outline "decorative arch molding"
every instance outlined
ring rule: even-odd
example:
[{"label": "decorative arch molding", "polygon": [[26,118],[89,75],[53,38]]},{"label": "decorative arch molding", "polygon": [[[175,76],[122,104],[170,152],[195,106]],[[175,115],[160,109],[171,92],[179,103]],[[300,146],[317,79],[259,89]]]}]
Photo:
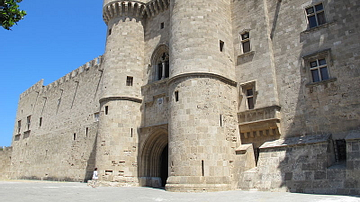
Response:
[{"label": "decorative arch molding", "polygon": [[[160,179],[161,175],[161,166],[160,164],[161,156],[164,150],[168,144],[168,134],[166,130],[165,129],[157,128],[147,139],[144,144],[142,148],[140,157],[139,176],[141,178],[146,178],[150,181],[154,178]],[[153,186],[154,185],[150,183],[146,183],[145,186]]]}]

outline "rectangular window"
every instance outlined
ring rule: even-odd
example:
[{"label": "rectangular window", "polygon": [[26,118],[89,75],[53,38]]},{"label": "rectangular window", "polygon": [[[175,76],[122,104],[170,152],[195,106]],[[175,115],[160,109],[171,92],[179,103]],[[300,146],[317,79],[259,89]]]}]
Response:
[{"label": "rectangular window", "polygon": [[19,141],[21,137],[21,135],[19,134],[17,135],[15,135],[14,141]]},{"label": "rectangular window", "polygon": [[18,133],[22,132],[21,131],[21,120],[19,120],[18,123]]},{"label": "rectangular window", "polygon": [[127,86],[133,86],[133,77],[127,76],[126,85]]},{"label": "rectangular window", "polygon": [[27,130],[30,130],[31,120],[31,116],[28,116],[27,119]]},{"label": "rectangular window", "polygon": [[243,32],[245,33],[241,34],[241,41],[243,53],[245,53],[250,52],[251,48],[250,47],[250,43],[249,32]]},{"label": "rectangular window", "polygon": [[246,97],[247,99],[248,109],[254,109],[254,95],[253,88],[249,88],[251,89],[246,89]]},{"label": "rectangular window", "polygon": [[318,59],[310,61],[310,68],[312,79],[313,82],[317,82],[330,79],[329,78],[329,75],[328,70],[327,63],[325,58],[320,58],[322,59]]},{"label": "rectangular window", "polygon": [[164,25],[165,26],[163,21],[160,25],[160,29],[164,29]]},{"label": "rectangular window", "polygon": [[99,121],[99,113],[94,113],[94,121],[97,122]]},{"label": "rectangular window", "polygon": [[309,28],[317,27],[318,26],[326,23],[325,17],[323,4],[322,3],[306,8],[306,12],[309,25]]},{"label": "rectangular window", "polygon": [[335,150],[335,154],[336,162],[339,162],[346,161],[346,141],[343,139],[339,139],[341,140],[335,140],[334,145]]}]

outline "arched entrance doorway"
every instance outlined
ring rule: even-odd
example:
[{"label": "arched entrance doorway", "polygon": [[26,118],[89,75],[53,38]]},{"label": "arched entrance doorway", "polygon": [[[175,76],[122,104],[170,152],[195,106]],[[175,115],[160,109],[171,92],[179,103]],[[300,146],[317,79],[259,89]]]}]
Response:
[{"label": "arched entrance doorway", "polygon": [[139,173],[140,179],[140,183],[142,186],[159,187],[164,187],[166,183],[166,180],[168,176],[168,136],[166,131],[159,131],[156,133],[154,133],[148,137],[144,144],[141,154],[140,161],[141,163]]}]

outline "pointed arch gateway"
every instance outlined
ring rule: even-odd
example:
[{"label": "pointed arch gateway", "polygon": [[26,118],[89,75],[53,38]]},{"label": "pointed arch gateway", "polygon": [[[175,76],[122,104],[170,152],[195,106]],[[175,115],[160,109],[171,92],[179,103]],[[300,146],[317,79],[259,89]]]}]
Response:
[{"label": "pointed arch gateway", "polygon": [[145,142],[141,153],[140,160],[141,163],[139,171],[140,180],[142,186],[157,187],[165,187],[167,176],[168,178],[168,134],[166,130],[160,129],[150,135]]}]

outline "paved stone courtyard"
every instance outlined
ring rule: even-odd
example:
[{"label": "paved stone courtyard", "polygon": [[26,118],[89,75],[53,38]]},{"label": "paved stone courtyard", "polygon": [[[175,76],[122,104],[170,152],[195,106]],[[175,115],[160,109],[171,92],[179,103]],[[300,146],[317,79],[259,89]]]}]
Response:
[{"label": "paved stone courtyard", "polygon": [[241,191],[212,192],[208,193],[183,193],[167,192],[161,189],[157,189],[140,187],[103,187],[93,188],[88,186],[84,183],[64,182],[25,181],[0,181],[0,201],[23,202],[61,202],[65,201],[88,202],[107,201],[136,202],[161,201],[166,202],[171,201],[188,202],[192,201],[201,202],[220,202],[243,201],[266,202],[281,202],[285,201],[308,202],[360,202],[360,197],[350,196],[301,194],[295,193],[273,192]]}]

